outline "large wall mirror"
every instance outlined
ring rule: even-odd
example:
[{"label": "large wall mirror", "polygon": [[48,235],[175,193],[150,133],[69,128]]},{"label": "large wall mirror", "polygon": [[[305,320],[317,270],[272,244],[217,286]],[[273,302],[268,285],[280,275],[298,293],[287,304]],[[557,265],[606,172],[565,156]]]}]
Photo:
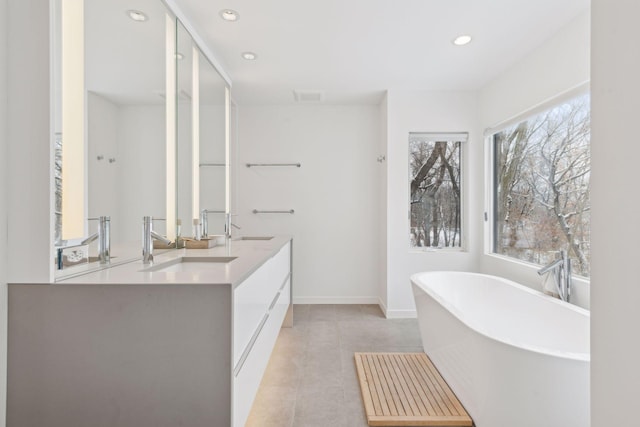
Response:
[{"label": "large wall mirror", "polygon": [[[222,234],[226,207],[226,101],[228,89],[225,81],[202,53],[186,29],[165,6],[161,0],[136,0],[132,2],[95,0],[55,0],[54,38],[55,124],[55,258],[57,278],[140,258],[142,221],[143,216],[155,217],[153,230],[175,241],[177,235],[194,236],[193,219],[200,219],[202,209],[209,210],[209,234]],[[97,241],[86,244],[85,239],[98,231],[98,217],[110,218],[110,264],[99,264]]]},{"label": "large wall mirror", "polygon": [[208,235],[222,235],[224,231],[224,216],[226,209],[226,131],[225,127],[226,107],[226,83],[213,66],[202,53],[187,30],[179,23],[177,29],[177,85],[178,101],[177,105],[178,163],[178,190],[177,217],[182,225],[182,236],[194,238],[196,233],[194,222],[200,223],[204,214],[208,225]]}]

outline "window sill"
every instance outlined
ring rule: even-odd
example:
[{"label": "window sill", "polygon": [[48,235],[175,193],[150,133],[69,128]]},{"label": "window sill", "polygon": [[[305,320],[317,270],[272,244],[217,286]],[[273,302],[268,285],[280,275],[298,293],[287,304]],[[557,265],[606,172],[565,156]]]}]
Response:
[{"label": "window sill", "polygon": [[423,247],[425,248],[419,247],[409,247],[409,253],[469,253],[465,248],[439,248]]},{"label": "window sill", "polygon": [[[536,273],[536,272],[544,266],[535,264],[506,256],[493,253],[486,252],[483,254],[487,257],[516,266],[520,268],[526,269]],[[572,275],[572,280],[576,283],[580,283],[586,286],[590,286],[590,279],[583,276]]]}]

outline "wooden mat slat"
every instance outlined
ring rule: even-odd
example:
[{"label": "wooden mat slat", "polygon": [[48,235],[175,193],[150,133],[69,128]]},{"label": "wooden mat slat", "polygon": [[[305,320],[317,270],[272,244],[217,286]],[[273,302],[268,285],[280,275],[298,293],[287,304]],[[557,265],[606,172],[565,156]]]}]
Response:
[{"label": "wooden mat slat", "polygon": [[452,413],[460,415],[466,414],[466,411],[453,392],[449,387],[437,370],[431,361],[427,358],[419,358],[419,362],[427,369],[431,372],[431,376],[439,382],[440,388],[445,394],[445,400],[450,406]]},{"label": "wooden mat slat", "polygon": [[423,412],[417,403],[416,403],[403,375],[397,364],[396,357],[392,355],[387,360],[391,376],[391,380],[396,386],[399,399],[403,406],[404,412],[409,415],[414,416],[422,414],[426,414],[426,410],[423,405]]},{"label": "wooden mat slat", "polygon": [[371,426],[472,426],[473,422],[435,367],[424,353],[355,353],[355,361],[368,423]]},{"label": "wooden mat slat", "polygon": [[428,410],[428,414],[432,416],[439,416],[441,417],[445,415],[444,411],[440,407],[437,396],[433,392],[433,388],[430,382],[425,382],[413,363],[411,359],[410,355],[405,355],[402,359],[402,363],[404,364],[406,371],[409,375],[419,393],[423,398]]},{"label": "wooden mat slat", "polygon": [[434,415],[436,412],[428,397],[417,378],[408,364],[408,359],[401,354],[395,356],[398,361],[398,366],[400,367],[402,376],[408,384],[412,397],[414,397],[420,408],[420,415]]},{"label": "wooden mat slat", "polygon": [[420,377],[422,381],[421,383],[427,386],[430,394],[436,402],[439,408],[439,415],[447,416],[456,415],[452,413],[447,402],[446,395],[442,390],[436,378],[434,378],[426,372],[423,365],[416,359],[415,355],[410,355],[408,357],[416,375]]},{"label": "wooden mat slat", "polygon": [[[386,375],[384,371],[384,362],[380,360],[379,355],[375,355],[373,359],[378,373],[380,382],[382,389],[383,395],[389,409],[391,416],[396,416],[400,415],[391,394],[391,388],[394,388],[392,384],[390,385]],[[400,410],[402,411],[402,407]]]}]

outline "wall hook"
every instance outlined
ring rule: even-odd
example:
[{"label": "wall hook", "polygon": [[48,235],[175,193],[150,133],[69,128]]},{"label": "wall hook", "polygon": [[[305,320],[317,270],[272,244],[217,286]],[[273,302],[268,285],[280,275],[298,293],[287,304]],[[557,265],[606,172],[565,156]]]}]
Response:
[{"label": "wall hook", "polygon": [[108,160],[110,164],[115,162],[117,160],[114,158],[109,158]]},{"label": "wall hook", "polygon": [[385,161],[386,160],[386,156],[384,155],[380,155],[379,157],[378,155],[377,162],[381,163]]}]

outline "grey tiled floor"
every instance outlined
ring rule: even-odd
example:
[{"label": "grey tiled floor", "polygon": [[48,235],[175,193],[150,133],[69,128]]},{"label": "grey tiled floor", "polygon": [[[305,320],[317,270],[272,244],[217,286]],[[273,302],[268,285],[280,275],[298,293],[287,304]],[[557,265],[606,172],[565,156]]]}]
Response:
[{"label": "grey tiled floor", "polygon": [[246,426],[252,427],[367,427],[353,358],[353,352],[422,352],[422,345],[416,319],[386,320],[377,305],[294,305],[294,328],[282,328]]}]

